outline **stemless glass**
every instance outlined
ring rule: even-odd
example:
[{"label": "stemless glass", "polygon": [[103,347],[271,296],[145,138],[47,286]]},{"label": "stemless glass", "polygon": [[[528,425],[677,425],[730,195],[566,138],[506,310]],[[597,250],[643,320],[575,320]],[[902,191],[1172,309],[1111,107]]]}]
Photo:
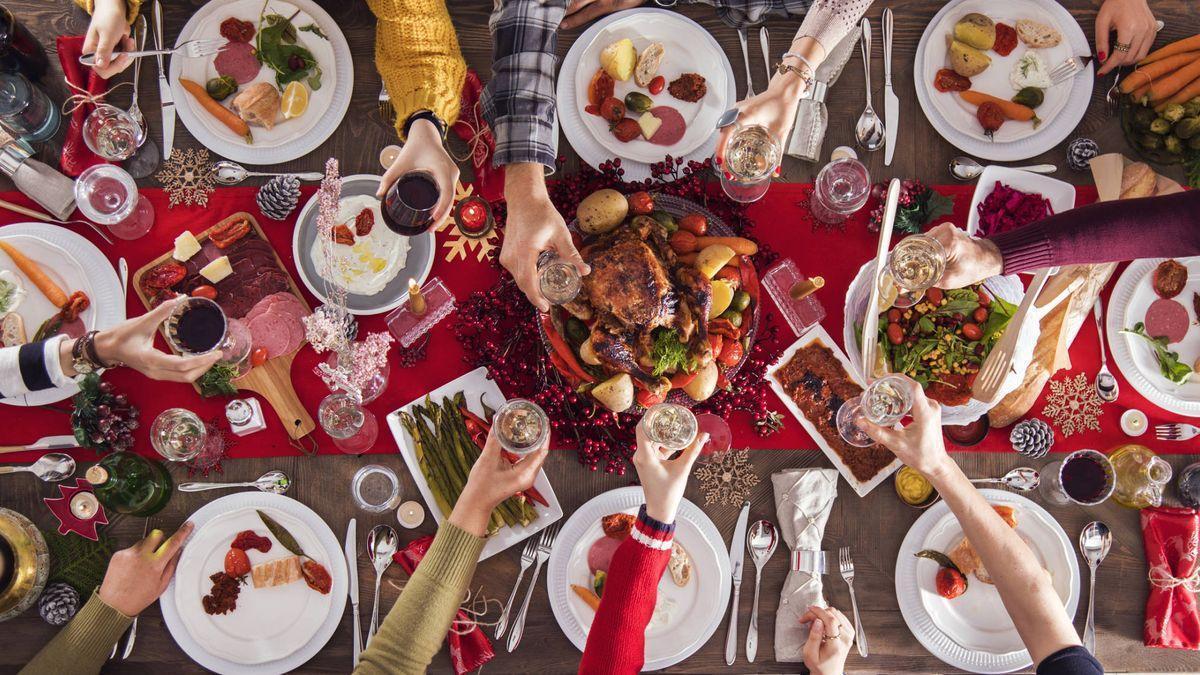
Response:
[{"label": "stemless glass", "polygon": [[759,125],[739,126],[732,134],[726,146],[724,166],[718,168],[722,188],[728,197],[736,202],[747,203],[760,199],[769,189],[772,177],[782,159],[782,144],[766,127]]},{"label": "stemless glass", "polygon": [[699,432],[707,433],[709,438],[700,454],[709,454],[725,452],[731,448],[732,442],[732,433],[726,421],[718,415],[707,413],[695,415]]},{"label": "stemless glass", "polygon": [[852,215],[864,207],[870,197],[871,181],[867,168],[855,158],[847,157],[830,162],[824,166],[816,177],[810,201],[810,209],[815,219],[826,225],[836,225],[844,222]]},{"label": "stemless glass", "polygon": [[196,457],[204,448],[207,441],[207,432],[204,423],[194,412],[181,408],[173,408],[164,411],[157,416],[151,427],[150,435],[152,445],[159,454],[169,461],[183,462]]},{"label": "stemless glass", "polygon": [[389,511],[399,506],[401,499],[401,486],[399,476],[391,469],[380,465],[373,464],[364,466],[357,471],[352,479],[351,492],[354,501],[358,508],[374,513]]},{"label": "stemless glass", "polygon": [[892,283],[895,287],[897,294],[891,305],[901,309],[913,306],[920,302],[926,291],[940,281],[947,263],[946,252],[940,243],[928,235],[916,234],[901,239],[889,253],[881,284]]},{"label": "stemless glass", "polygon": [[684,406],[672,403],[660,403],[649,407],[639,422],[639,426],[644,430],[648,439],[673,452],[685,449],[694,441],[699,432],[699,422],[691,410]]},{"label": "stemless glass", "polygon": [[844,441],[857,447],[867,447],[875,443],[858,425],[859,420],[866,419],[880,426],[889,427],[897,423],[908,413],[912,406],[912,397],[906,378],[898,375],[888,375],[873,381],[862,394],[846,401],[839,408],[836,415],[836,422],[839,433]]},{"label": "stemless glass", "polygon": [[168,344],[179,353],[193,355],[206,354],[219,349],[223,355],[218,363],[237,366],[245,362],[252,348],[251,335],[242,322],[228,319],[219,305],[213,300],[197,297],[190,297],[172,311],[166,322],[166,336]]},{"label": "stemless glass", "polygon": [[326,396],[319,406],[318,415],[322,428],[331,438],[338,449],[347,454],[361,455],[373,447],[378,436],[378,426],[376,417],[353,399],[350,395],[338,393]]},{"label": "stemless glass", "polygon": [[1111,496],[1116,486],[1115,472],[1107,456],[1095,450],[1084,449],[1073,452],[1062,460],[1049,463],[1042,468],[1041,473],[1044,478],[1039,485],[1039,490],[1047,502],[1059,506],[1073,503],[1085,506],[1091,506],[1101,504]]},{"label": "stemless glass", "polygon": [[544,410],[532,401],[517,398],[509,400],[496,412],[493,425],[497,433],[497,437],[502,447],[515,455],[524,455],[539,449],[550,435],[550,421]]},{"label": "stemless glass", "polygon": [[77,206],[84,217],[97,223],[106,225],[114,236],[127,240],[137,239],[149,232],[154,222],[154,209],[149,200],[138,192],[136,184],[128,172],[114,165],[101,164],[90,167],[82,172],[74,184],[74,192]]},{"label": "stemless glass", "polygon": [[112,161],[121,161],[132,157],[146,137],[146,133],[135,118],[127,111],[105,103],[95,105],[94,109],[85,119],[82,129],[82,135],[85,143],[90,150],[101,158]]},{"label": "stemless glass", "polygon": [[575,299],[579,294],[582,288],[582,278],[579,272],[571,262],[551,252],[545,252],[539,257],[538,268],[539,287],[543,296],[553,305],[562,305]]}]

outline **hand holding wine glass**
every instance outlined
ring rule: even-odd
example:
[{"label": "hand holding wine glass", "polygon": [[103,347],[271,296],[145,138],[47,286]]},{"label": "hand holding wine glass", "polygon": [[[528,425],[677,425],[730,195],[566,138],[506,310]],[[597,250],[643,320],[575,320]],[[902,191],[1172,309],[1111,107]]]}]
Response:
[{"label": "hand holding wine glass", "polygon": [[898,429],[878,425],[865,418],[858,422],[858,427],[873,440],[891,451],[906,464],[932,480],[933,476],[945,470],[949,466],[957,468],[946,451],[941,426],[941,404],[928,398],[919,384],[906,376],[889,376],[903,380],[912,403],[909,412],[913,420],[908,426]]},{"label": "hand holding wine glass", "polygon": [[[391,194],[394,184],[397,189],[397,196],[410,207],[423,211],[418,216],[419,222],[402,222],[403,226],[412,227],[413,231],[400,234],[417,234],[436,226],[445,220],[450,214],[460,173],[458,166],[449,155],[445,148],[437,126],[427,119],[417,119],[411,124],[406,141],[392,164],[382,177],[376,196],[384,201],[383,208],[386,220],[393,198]],[[405,195],[410,189],[414,192],[421,191],[421,195],[416,195],[422,203],[416,204],[418,200]],[[415,181],[424,181],[419,186]],[[429,182],[434,189],[429,191]],[[427,209],[426,202],[432,207]]]},{"label": "hand holding wine glass", "polygon": [[672,523],[685,490],[692,467],[709,438],[707,433],[701,431],[676,459],[669,459],[670,453],[664,451],[660,445],[651,440],[644,425],[639,424],[636,431],[637,449],[632,459],[645,494],[647,515],[663,523]]},{"label": "hand holding wine glass", "polygon": [[[138,371],[152,379],[166,381],[193,382],[206,372],[224,356],[219,350],[196,356],[179,356],[165,353],[155,348],[154,340],[157,329],[180,304],[189,300],[185,295],[165,302],[146,314],[126,321],[112,328],[98,333],[95,338],[96,353],[105,364],[121,363]],[[71,362],[69,342],[63,341],[68,354],[63,361],[65,371]]]},{"label": "hand holding wine glass", "polygon": [[464,530],[477,536],[483,536],[486,532],[490,516],[495,507],[519,491],[527,489],[533,485],[549,451],[549,436],[547,435],[538,448],[514,463],[505,457],[495,425],[490,431],[481,454],[472,467],[465,486],[453,508],[449,521]]},{"label": "hand holding wine glass", "polygon": [[971,236],[962,229],[951,223],[942,223],[929,230],[927,236],[937,241],[942,247],[945,253],[945,268],[936,286],[945,289],[962,288],[1002,273],[1004,264],[1003,257],[995,244],[988,240]]}]

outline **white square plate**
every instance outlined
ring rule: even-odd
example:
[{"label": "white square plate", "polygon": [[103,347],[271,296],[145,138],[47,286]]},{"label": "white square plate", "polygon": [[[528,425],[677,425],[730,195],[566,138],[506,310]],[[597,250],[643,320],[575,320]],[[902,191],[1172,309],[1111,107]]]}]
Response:
[{"label": "white square plate", "polygon": [[990,165],[985,167],[978,180],[969,210],[966,232],[974,236],[978,234],[979,224],[978,206],[993,192],[997,181],[1022,192],[1040,194],[1049,201],[1055,214],[1074,209],[1076,192],[1074,185],[1043,175],[1002,166]]}]

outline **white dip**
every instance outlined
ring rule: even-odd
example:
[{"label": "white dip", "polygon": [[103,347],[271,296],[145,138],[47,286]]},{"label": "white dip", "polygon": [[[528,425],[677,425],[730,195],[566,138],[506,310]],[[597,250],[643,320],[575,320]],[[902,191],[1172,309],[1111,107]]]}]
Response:
[{"label": "white dip", "polygon": [[1052,85],[1046,63],[1042,57],[1034,51],[1030,50],[1025,53],[1014,65],[1010,75],[1010,82],[1014,90],[1018,91],[1027,87],[1034,87],[1042,89],[1048,88]]},{"label": "white dip", "polygon": [[330,272],[319,236],[314,243],[310,253],[314,267],[322,277],[345,288],[350,294],[370,296],[381,292],[400,272],[405,266],[409,244],[406,237],[393,233],[383,222],[378,199],[367,194],[342,199],[339,204],[339,222],[346,225],[354,233],[356,216],[364,209],[370,210],[374,218],[374,225],[368,235],[355,237],[353,246],[331,242],[334,273]]}]

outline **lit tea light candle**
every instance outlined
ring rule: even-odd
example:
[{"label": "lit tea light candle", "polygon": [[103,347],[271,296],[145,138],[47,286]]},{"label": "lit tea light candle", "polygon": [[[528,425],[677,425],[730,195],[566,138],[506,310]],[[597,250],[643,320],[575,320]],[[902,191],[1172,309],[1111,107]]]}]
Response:
[{"label": "lit tea light candle", "polygon": [[463,199],[455,206],[454,220],[460,231],[466,238],[482,238],[491,232],[494,226],[494,222],[488,202],[477,194]]},{"label": "lit tea light candle", "polygon": [[825,280],[821,276],[816,276],[796,283],[789,291],[790,296],[795,300],[800,300],[808,296],[825,285]]},{"label": "lit tea light candle", "polygon": [[403,503],[398,507],[397,514],[398,522],[407,529],[414,529],[422,524],[425,516],[424,510],[419,502],[410,500]]},{"label": "lit tea light candle", "polygon": [[390,168],[398,156],[401,150],[400,146],[394,145],[388,145],[380,151],[379,158],[379,162],[385,171]]},{"label": "lit tea light candle", "polygon": [[414,315],[421,316],[425,314],[427,310],[427,303],[420,287],[415,280],[410,278],[408,281],[408,289],[409,293],[408,308]]},{"label": "lit tea light candle", "polygon": [[72,515],[82,520],[89,520],[95,516],[99,509],[99,502],[93,493],[89,492],[78,492],[70,499],[69,506]]},{"label": "lit tea light candle", "polygon": [[1128,435],[1134,437],[1144,434],[1148,428],[1148,418],[1145,413],[1137,409],[1129,409],[1120,417],[1120,424],[1123,431]]}]

